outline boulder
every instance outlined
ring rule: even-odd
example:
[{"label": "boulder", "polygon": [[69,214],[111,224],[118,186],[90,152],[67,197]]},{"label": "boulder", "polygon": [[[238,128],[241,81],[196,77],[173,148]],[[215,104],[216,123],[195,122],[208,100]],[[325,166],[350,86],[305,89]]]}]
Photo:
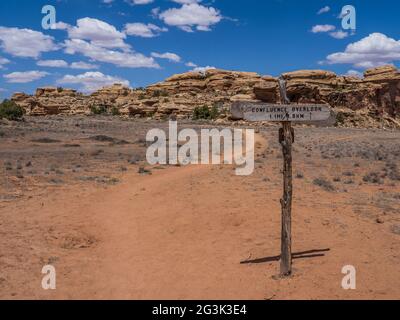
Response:
[{"label": "boulder", "polygon": [[396,67],[392,65],[385,65],[387,66],[383,66],[366,70],[364,74],[364,80],[368,82],[378,82],[395,81],[399,81],[400,79],[400,73]]},{"label": "boulder", "polygon": [[253,88],[256,99],[266,102],[272,103],[276,103],[279,99],[279,86],[277,81],[275,80],[274,82],[270,81],[265,81],[257,83]]}]

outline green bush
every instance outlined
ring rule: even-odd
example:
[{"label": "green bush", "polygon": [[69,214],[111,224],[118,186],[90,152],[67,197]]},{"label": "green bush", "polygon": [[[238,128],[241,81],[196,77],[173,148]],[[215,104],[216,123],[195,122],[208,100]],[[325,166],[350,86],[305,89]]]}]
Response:
[{"label": "green bush", "polygon": [[107,114],[107,107],[103,106],[91,106],[90,109],[91,109],[91,113],[95,115],[102,115]]},{"label": "green bush", "polygon": [[16,104],[15,102],[5,99],[0,105],[0,119],[4,118],[12,121],[16,121],[21,120],[24,114],[24,109]]},{"label": "green bush", "polygon": [[117,107],[113,107],[111,111],[111,114],[114,116],[119,116],[121,114],[118,108]]},{"label": "green bush", "polygon": [[335,126],[337,127],[344,124],[345,122],[346,117],[344,113],[342,112],[338,112],[336,116],[336,121]]},{"label": "green bush", "polygon": [[196,120],[212,120],[217,119],[220,113],[219,112],[217,107],[215,106],[214,106],[211,108],[205,105],[202,106],[198,107],[197,106],[194,110],[193,115],[193,119]]}]

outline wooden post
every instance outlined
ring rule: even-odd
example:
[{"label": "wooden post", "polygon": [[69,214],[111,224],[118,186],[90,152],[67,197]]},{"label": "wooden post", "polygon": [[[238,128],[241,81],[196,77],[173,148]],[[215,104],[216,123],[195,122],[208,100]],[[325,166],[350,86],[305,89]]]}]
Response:
[{"label": "wooden post", "polygon": [[292,271],[292,261],[291,238],[291,220],[292,198],[293,191],[292,182],[292,145],[294,141],[294,132],[291,125],[291,122],[282,122],[282,127],[280,130],[280,142],[282,146],[284,166],[283,167],[283,198],[281,199],[282,215],[281,245],[281,255],[280,274],[284,277],[291,275]]},{"label": "wooden post", "polygon": [[[282,127],[279,133],[279,139],[282,146],[283,158],[283,196],[281,200],[282,215],[281,244],[281,252],[280,275],[283,277],[290,276],[292,272],[291,226],[291,220],[292,198],[293,193],[292,180],[292,145],[294,142],[294,130],[289,119],[289,115],[287,115],[288,121],[282,122]],[[290,101],[287,95],[286,88],[286,83],[284,79],[280,77],[279,82],[281,104],[290,104]]]},{"label": "wooden post", "polygon": [[282,127],[279,131],[279,141],[282,146],[283,158],[283,182],[284,186],[283,191],[283,196],[281,200],[282,213],[281,248],[281,258],[280,273],[283,278],[292,274],[291,222],[291,216],[293,189],[292,184],[292,146],[294,143],[295,134],[291,124],[293,122],[312,122],[325,121],[331,118],[332,114],[329,105],[321,104],[291,104],[287,92],[285,78],[279,78],[280,100],[280,104],[259,102],[241,101],[235,102],[231,108],[232,117],[236,119],[244,119],[248,121],[255,121],[282,122]]}]

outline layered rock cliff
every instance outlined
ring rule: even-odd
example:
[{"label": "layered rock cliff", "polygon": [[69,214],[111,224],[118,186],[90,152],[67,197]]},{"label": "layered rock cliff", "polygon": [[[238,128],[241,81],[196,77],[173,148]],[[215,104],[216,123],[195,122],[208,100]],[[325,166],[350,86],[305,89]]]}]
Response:
[{"label": "layered rock cliff", "polygon": [[[262,76],[256,73],[219,70],[214,69],[203,72],[191,72],[172,76],[164,81],[142,89],[131,89],[118,84],[97,91],[90,95],[84,95],[74,90],[50,87],[37,89],[35,95],[31,96],[21,93],[15,93],[11,99],[24,108],[29,115],[73,114],[90,114],[93,107],[100,107],[118,109],[121,114],[126,116],[166,118],[174,114],[178,119],[191,117],[194,109],[201,105],[214,106],[225,111],[220,116],[229,119],[229,107],[233,101],[241,100],[262,101],[274,103],[280,101],[278,79],[270,76]],[[292,103],[327,103],[338,112],[338,125],[368,127],[400,127],[400,71],[393,66],[384,66],[378,68],[367,70],[362,78],[347,76],[339,76],[332,72],[319,70],[305,70],[286,73],[282,75],[287,83],[287,94]]]}]

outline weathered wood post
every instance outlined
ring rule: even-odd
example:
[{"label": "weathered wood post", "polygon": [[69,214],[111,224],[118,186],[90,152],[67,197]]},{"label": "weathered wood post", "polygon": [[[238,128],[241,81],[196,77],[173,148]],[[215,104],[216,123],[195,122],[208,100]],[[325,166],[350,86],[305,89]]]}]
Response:
[{"label": "weathered wood post", "polygon": [[284,277],[291,275],[292,271],[291,232],[291,216],[293,189],[292,184],[292,146],[294,142],[294,132],[291,122],[306,123],[311,123],[328,120],[331,116],[331,110],[329,106],[324,104],[291,104],[286,93],[286,84],[283,78],[279,78],[279,82],[281,103],[279,104],[249,101],[239,101],[234,103],[231,108],[231,114],[234,119],[243,119],[257,122],[261,121],[278,122],[282,123],[282,127],[279,131],[279,141],[282,147],[283,157],[283,196],[281,200],[282,217],[281,244],[281,254],[280,275]]},{"label": "weathered wood post", "polygon": [[[281,250],[280,273],[281,276],[289,276],[292,272],[292,251],[291,244],[292,240],[291,233],[291,220],[293,187],[292,182],[292,145],[294,142],[294,129],[293,129],[290,121],[283,121],[282,123],[282,127],[279,132],[279,141],[282,147],[283,157],[283,196],[281,200]],[[279,79],[281,102],[283,106],[291,103],[287,96],[286,91],[286,84],[283,79]],[[288,120],[289,120],[289,115],[287,115]]]},{"label": "weathered wood post", "polygon": [[281,257],[280,272],[281,276],[289,276],[292,272],[291,228],[292,194],[293,196],[292,177],[292,154],[293,132],[292,127],[290,122],[282,122],[282,127],[280,130],[280,142],[282,146],[283,158],[283,196],[281,200],[282,215],[281,244]]}]

